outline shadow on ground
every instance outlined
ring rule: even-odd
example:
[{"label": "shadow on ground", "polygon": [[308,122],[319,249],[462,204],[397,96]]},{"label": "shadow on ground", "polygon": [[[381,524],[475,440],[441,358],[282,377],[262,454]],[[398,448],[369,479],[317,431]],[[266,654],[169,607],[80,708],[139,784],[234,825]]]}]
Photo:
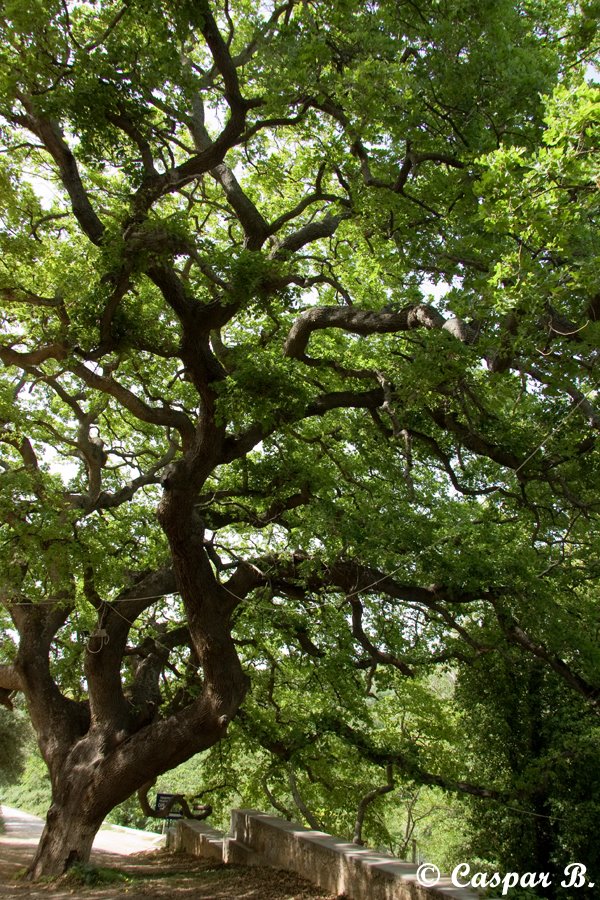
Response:
[{"label": "shadow on ground", "polygon": [[52,883],[27,884],[21,877],[33,854],[37,840],[35,825],[33,829],[11,822],[11,831],[0,835],[0,899],[29,898],[33,900],[72,900],[80,897],[86,900],[110,900],[125,897],[129,900],[333,900],[332,895],[325,894],[292,873],[264,868],[229,866],[180,854],[172,854],[164,850],[151,850],[126,856],[94,850],[91,866],[83,866]]}]

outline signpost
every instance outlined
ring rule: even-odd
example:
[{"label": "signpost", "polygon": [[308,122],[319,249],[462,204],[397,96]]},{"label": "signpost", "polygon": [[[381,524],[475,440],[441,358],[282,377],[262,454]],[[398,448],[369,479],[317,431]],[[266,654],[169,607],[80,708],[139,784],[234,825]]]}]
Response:
[{"label": "signpost", "polygon": [[167,793],[157,793],[155,807],[155,812],[165,814],[164,818],[171,819],[179,819],[183,818],[182,812],[173,812],[172,807],[177,803],[181,804],[182,795]]}]

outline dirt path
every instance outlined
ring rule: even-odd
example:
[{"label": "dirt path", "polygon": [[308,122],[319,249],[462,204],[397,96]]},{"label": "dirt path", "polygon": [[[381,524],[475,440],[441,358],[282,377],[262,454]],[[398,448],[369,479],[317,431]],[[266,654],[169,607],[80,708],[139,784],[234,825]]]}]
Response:
[{"label": "dirt path", "polygon": [[100,876],[116,880],[87,886],[83,878],[96,876],[97,870],[89,869],[80,873],[77,879],[68,875],[51,884],[26,884],[18,877],[31,859],[42,828],[42,821],[17,810],[1,807],[6,832],[0,835],[0,900],[23,898],[42,900],[72,900],[80,897],[86,900],[114,900],[125,897],[129,900],[334,900],[290,873],[269,869],[226,866],[180,854],[174,855],[152,846],[158,836],[126,829],[104,828],[94,845],[92,864],[100,868]]}]

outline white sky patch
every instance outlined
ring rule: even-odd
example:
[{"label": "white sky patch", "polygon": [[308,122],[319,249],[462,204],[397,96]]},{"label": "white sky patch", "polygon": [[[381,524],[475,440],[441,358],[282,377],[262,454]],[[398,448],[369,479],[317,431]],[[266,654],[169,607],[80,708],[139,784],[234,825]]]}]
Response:
[{"label": "white sky patch", "polygon": [[448,283],[443,281],[436,283],[433,282],[428,279],[421,282],[421,289],[424,295],[430,296],[437,301],[447,295],[451,289],[451,285]]},{"label": "white sky patch", "polygon": [[81,473],[81,464],[68,457],[61,455],[55,451],[48,448],[47,452],[44,456],[44,461],[48,464],[51,474],[59,476],[64,484],[67,485]]},{"label": "white sky patch", "polygon": [[61,194],[56,184],[54,184],[50,178],[45,178],[39,175],[23,171],[21,174],[23,181],[27,182],[32,188],[41,205],[44,210],[49,210],[61,200]]}]

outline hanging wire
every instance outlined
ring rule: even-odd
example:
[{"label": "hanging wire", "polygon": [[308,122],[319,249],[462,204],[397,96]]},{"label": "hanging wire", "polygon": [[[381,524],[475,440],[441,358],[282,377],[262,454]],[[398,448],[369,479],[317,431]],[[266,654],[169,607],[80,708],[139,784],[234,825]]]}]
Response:
[{"label": "hanging wire", "polygon": [[[118,603],[127,603],[136,600],[136,601],[155,600],[180,594],[180,592],[175,590],[168,593],[164,593],[159,595],[154,595],[131,598],[117,598],[106,602],[112,607]],[[22,606],[33,606],[54,605],[65,602],[63,598],[59,599],[34,601],[19,601],[7,603],[7,607]]]},{"label": "hanging wire", "polygon": [[597,391],[600,386],[600,383],[584,394],[579,400],[558,423],[554,428],[549,431],[534,451],[529,454],[526,458],[514,471],[516,475],[544,446],[546,442],[560,430],[583,403]]},{"label": "hanging wire", "polygon": [[[87,651],[93,654],[97,654],[101,652],[105,646],[109,643],[110,638],[108,634],[105,629],[101,629],[94,633],[90,634],[88,638],[86,643],[86,647]],[[91,641],[95,638],[100,638],[100,645],[97,650],[93,650],[91,646],[90,647]]]}]

